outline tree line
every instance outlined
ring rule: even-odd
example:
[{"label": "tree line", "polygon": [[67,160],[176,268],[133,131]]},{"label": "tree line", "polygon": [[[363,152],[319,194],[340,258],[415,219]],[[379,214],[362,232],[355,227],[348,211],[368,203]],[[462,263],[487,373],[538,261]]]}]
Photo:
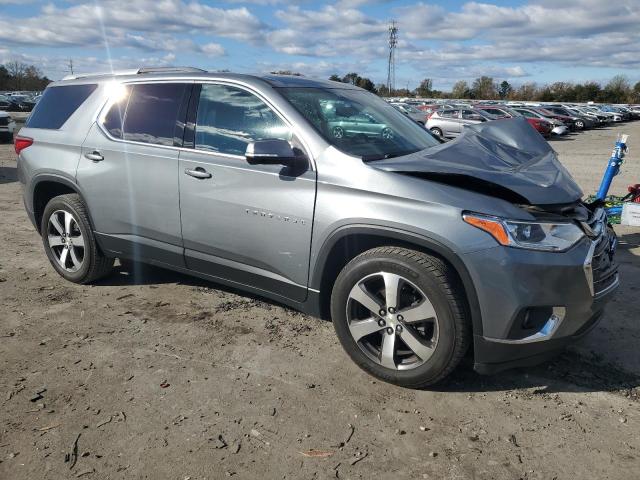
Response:
[{"label": "tree line", "polygon": [[371,80],[356,73],[350,73],[342,77],[336,74],[330,76],[329,80],[338,81],[355,85],[383,96],[434,98],[477,99],[488,100],[510,100],[556,102],[586,102],[591,101],[605,103],[640,103],[640,80],[633,85],[625,75],[617,75],[605,84],[593,81],[583,83],[561,82],[540,85],[534,82],[525,83],[518,86],[513,86],[506,80],[499,82],[488,76],[477,77],[472,83],[462,80],[455,83],[451,91],[434,90],[432,78],[424,78],[416,89],[410,90],[405,88],[389,91],[386,85],[382,84],[375,85]]},{"label": "tree line", "polygon": [[51,82],[36,66],[16,61],[12,61],[0,66],[0,91],[14,90],[35,91],[41,91]]}]

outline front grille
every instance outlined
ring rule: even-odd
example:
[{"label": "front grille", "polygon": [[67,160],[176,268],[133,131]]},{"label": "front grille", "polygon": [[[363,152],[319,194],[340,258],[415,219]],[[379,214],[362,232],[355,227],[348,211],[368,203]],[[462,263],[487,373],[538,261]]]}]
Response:
[{"label": "front grille", "polygon": [[7,126],[9,122],[8,117],[0,117],[0,126]]},{"label": "front grille", "polygon": [[594,240],[595,244],[592,260],[593,284],[594,295],[597,295],[612,286],[617,280],[617,265],[614,259],[614,253],[617,240],[616,236],[612,228],[607,225],[607,219],[606,215],[602,209],[597,209],[589,220],[588,224],[597,236]]}]

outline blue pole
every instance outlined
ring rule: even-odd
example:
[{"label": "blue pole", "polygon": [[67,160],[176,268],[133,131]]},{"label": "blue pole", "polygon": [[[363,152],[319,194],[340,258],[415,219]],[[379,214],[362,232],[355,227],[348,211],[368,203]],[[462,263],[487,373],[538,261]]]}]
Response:
[{"label": "blue pole", "polygon": [[606,169],[600,186],[596,196],[596,200],[604,201],[606,198],[613,179],[618,174],[623,161],[624,155],[627,149],[626,142],[628,138],[628,135],[619,135],[616,142],[611,158],[609,159],[607,169]]}]

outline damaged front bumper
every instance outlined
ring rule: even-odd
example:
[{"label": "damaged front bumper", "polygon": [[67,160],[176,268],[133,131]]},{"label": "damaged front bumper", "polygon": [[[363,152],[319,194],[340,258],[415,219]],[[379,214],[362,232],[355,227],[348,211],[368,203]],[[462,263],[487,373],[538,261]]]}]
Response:
[{"label": "damaged front bumper", "polygon": [[606,217],[600,217],[595,220],[601,227],[594,238],[586,238],[569,251],[561,253],[536,252],[500,247],[468,254],[466,260],[478,292],[483,323],[483,332],[474,336],[475,370],[487,374],[514,367],[534,365],[551,357],[592,329],[602,317],[605,305],[613,296],[619,285],[617,266],[613,259],[617,242],[614,232],[606,226]]}]

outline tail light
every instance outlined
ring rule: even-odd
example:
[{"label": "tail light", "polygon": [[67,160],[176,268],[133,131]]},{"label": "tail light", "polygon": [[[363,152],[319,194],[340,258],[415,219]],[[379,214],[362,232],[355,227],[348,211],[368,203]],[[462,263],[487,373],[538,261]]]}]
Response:
[{"label": "tail light", "polygon": [[431,117],[432,117],[435,112],[435,111],[436,110],[432,111],[428,114],[426,118],[427,118],[428,121]]},{"label": "tail light", "polygon": [[14,140],[14,146],[15,152],[19,155],[21,151],[30,146],[33,144],[33,139],[28,137],[16,136]]}]

